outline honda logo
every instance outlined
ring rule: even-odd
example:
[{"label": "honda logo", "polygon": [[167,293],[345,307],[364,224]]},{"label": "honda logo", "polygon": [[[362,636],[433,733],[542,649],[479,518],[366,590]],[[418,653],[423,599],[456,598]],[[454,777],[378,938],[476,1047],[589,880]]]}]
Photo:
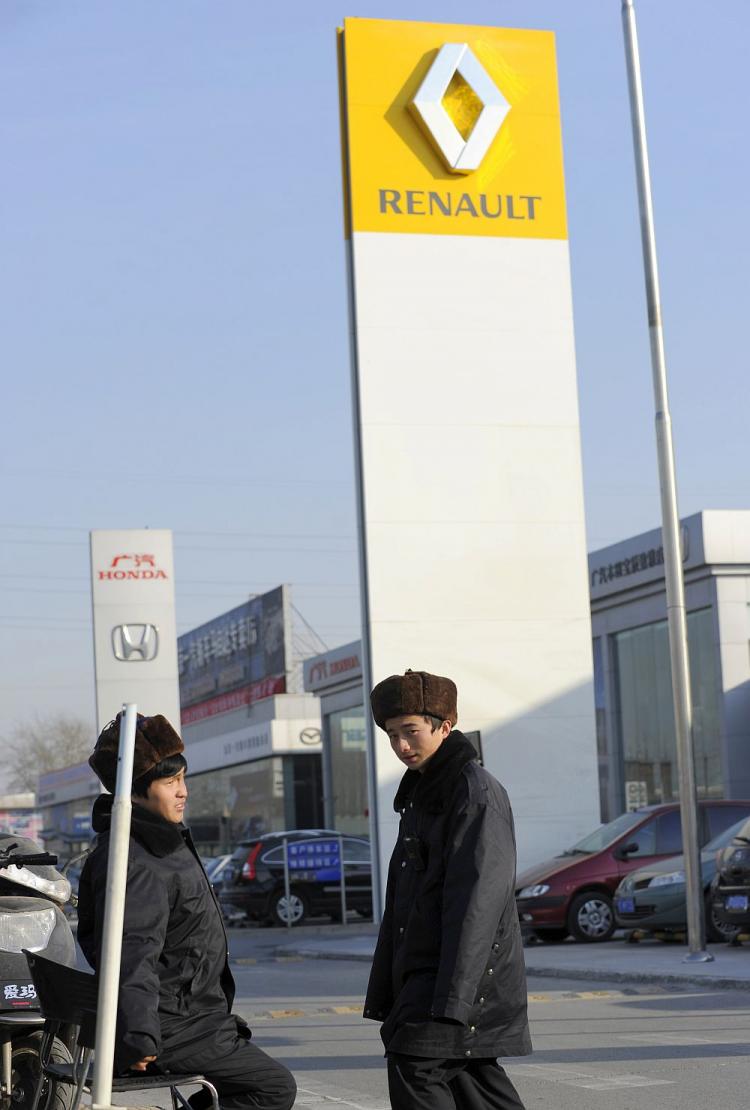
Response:
[{"label": "honda logo", "polygon": [[112,631],[112,644],[115,658],[120,661],[137,661],[146,662],[151,661],[157,656],[159,643],[159,636],[157,627],[151,624],[123,624],[115,627]]}]

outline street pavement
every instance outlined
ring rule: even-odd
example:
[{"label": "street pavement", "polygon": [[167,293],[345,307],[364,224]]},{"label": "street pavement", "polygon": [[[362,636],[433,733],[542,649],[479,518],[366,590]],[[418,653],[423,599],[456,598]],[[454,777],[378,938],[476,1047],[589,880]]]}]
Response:
[{"label": "street pavement", "polygon": [[[681,973],[684,947],[648,941],[634,946],[618,941],[603,945],[540,945],[525,950],[529,972],[529,1007],[534,1055],[504,1062],[529,1110],[671,1110],[748,1110],[747,1079],[750,1050],[750,947],[735,949],[712,946],[718,960],[696,986],[691,981],[697,974],[692,966],[680,981],[667,978]],[[372,926],[324,926],[290,930],[257,928],[230,929],[230,953],[238,990],[236,1009],[249,1020],[257,1044],[291,1068],[298,1082],[297,1110],[389,1110],[385,1068],[377,1024],[362,1019],[361,1011],[374,937]],[[154,1101],[167,1107],[166,1092]],[[611,978],[618,972],[631,980]]]},{"label": "street pavement", "polygon": [[[529,1010],[535,1051],[532,1057],[505,1062],[529,1110],[601,1110],[603,1103],[615,1110],[747,1110],[747,1070],[750,1051],[750,949],[713,946],[714,964],[684,965],[685,946],[649,941],[628,945],[622,940],[603,945],[540,945],[525,949],[529,974]],[[321,1110],[339,1105],[344,1110],[388,1110],[386,1077],[377,1025],[360,1017],[374,939],[373,929],[330,926],[317,929],[233,931],[232,943],[243,1011],[253,1025],[257,1042],[291,1067],[299,1084],[298,1110]]]}]

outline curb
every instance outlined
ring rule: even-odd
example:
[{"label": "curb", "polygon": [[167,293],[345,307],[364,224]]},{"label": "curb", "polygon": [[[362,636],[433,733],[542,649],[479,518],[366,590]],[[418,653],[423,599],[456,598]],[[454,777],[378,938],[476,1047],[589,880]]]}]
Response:
[{"label": "curb", "polygon": [[724,990],[750,990],[750,980],[718,976],[697,976],[652,972],[625,972],[612,970],[578,969],[564,969],[559,967],[527,966],[526,971],[527,977],[544,977],[574,980],[602,981],[624,983],[639,983],[662,984],[670,986],[701,987],[712,987]]},{"label": "curb", "polygon": [[315,959],[324,959],[344,961],[355,961],[371,963],[373,958],[372,954],[356,953],[352,952],[348,953],[339,951],[323,951],[315,949],[296,948],[292,950],[283,947],[274,949],[273,954],[276,958],[284,956],[296,958]]},{"label": "curb", "polygon": [[[662,984],[672,987],[711,987],[723,990],[750,990],[750,980],[733,978],[728,976],[697,976],[652,972],[628,972],[600,969],[567,969],[558,967],[526,966],[527,977],[544,977],[561,979],[605,982]],[[293,950],[276,948],[273,953],[274,957],[284,956],[296,958],[372,962],[372,954],[336,951],[323,951],[313,948],[308,949],[300,947]]]}]

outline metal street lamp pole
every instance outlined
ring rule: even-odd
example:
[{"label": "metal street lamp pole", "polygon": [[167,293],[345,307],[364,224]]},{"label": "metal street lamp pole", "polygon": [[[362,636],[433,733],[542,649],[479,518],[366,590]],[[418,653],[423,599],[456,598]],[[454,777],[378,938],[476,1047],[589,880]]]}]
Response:
[{"label": "metal street lamp pole", "polygon": [[652,365],[658,459],[661,495],[662,526],[668,623],[679,779],[682,834],[687,894],[688,961],[708,961],[714,959],[705,949],[705,928],[697,817],[697,802],[692,734],[692,712],[686,618],[671,420],[669,409],[648,157],[635,14],[632,0],[622,0],[622,14],[635,155]]}]

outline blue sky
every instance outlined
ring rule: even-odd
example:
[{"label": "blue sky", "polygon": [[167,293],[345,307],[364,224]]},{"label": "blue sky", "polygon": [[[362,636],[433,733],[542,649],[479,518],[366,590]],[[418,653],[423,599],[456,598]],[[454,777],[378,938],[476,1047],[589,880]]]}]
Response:
[{"label": "blue sky", "polygon": [[[32,713],[66,710],[94,721],[87,536],[90,527],[167,527],[175,530],[180,632],[282,581],[291,582],[299,609],[330,646],[357,637],[359,628],[334,29],[346,15],[547,28],[557,33],[577,340],[586,507],[591,548],[657,525],[659,514],[650,371],[619,0],[479,0],[382,3],[349,10],[327,0],[269,6],[246,0],[128,0],[4,0],[0,7],[0,142],[5,166],[0,182],[0,329],[4,396],[0,462],[0,733]],[[748,256],[746,47],[750,23],[747,0],[639,0],[638,12],[682,515],[707,507],[748,508],[745,260]]]}]

